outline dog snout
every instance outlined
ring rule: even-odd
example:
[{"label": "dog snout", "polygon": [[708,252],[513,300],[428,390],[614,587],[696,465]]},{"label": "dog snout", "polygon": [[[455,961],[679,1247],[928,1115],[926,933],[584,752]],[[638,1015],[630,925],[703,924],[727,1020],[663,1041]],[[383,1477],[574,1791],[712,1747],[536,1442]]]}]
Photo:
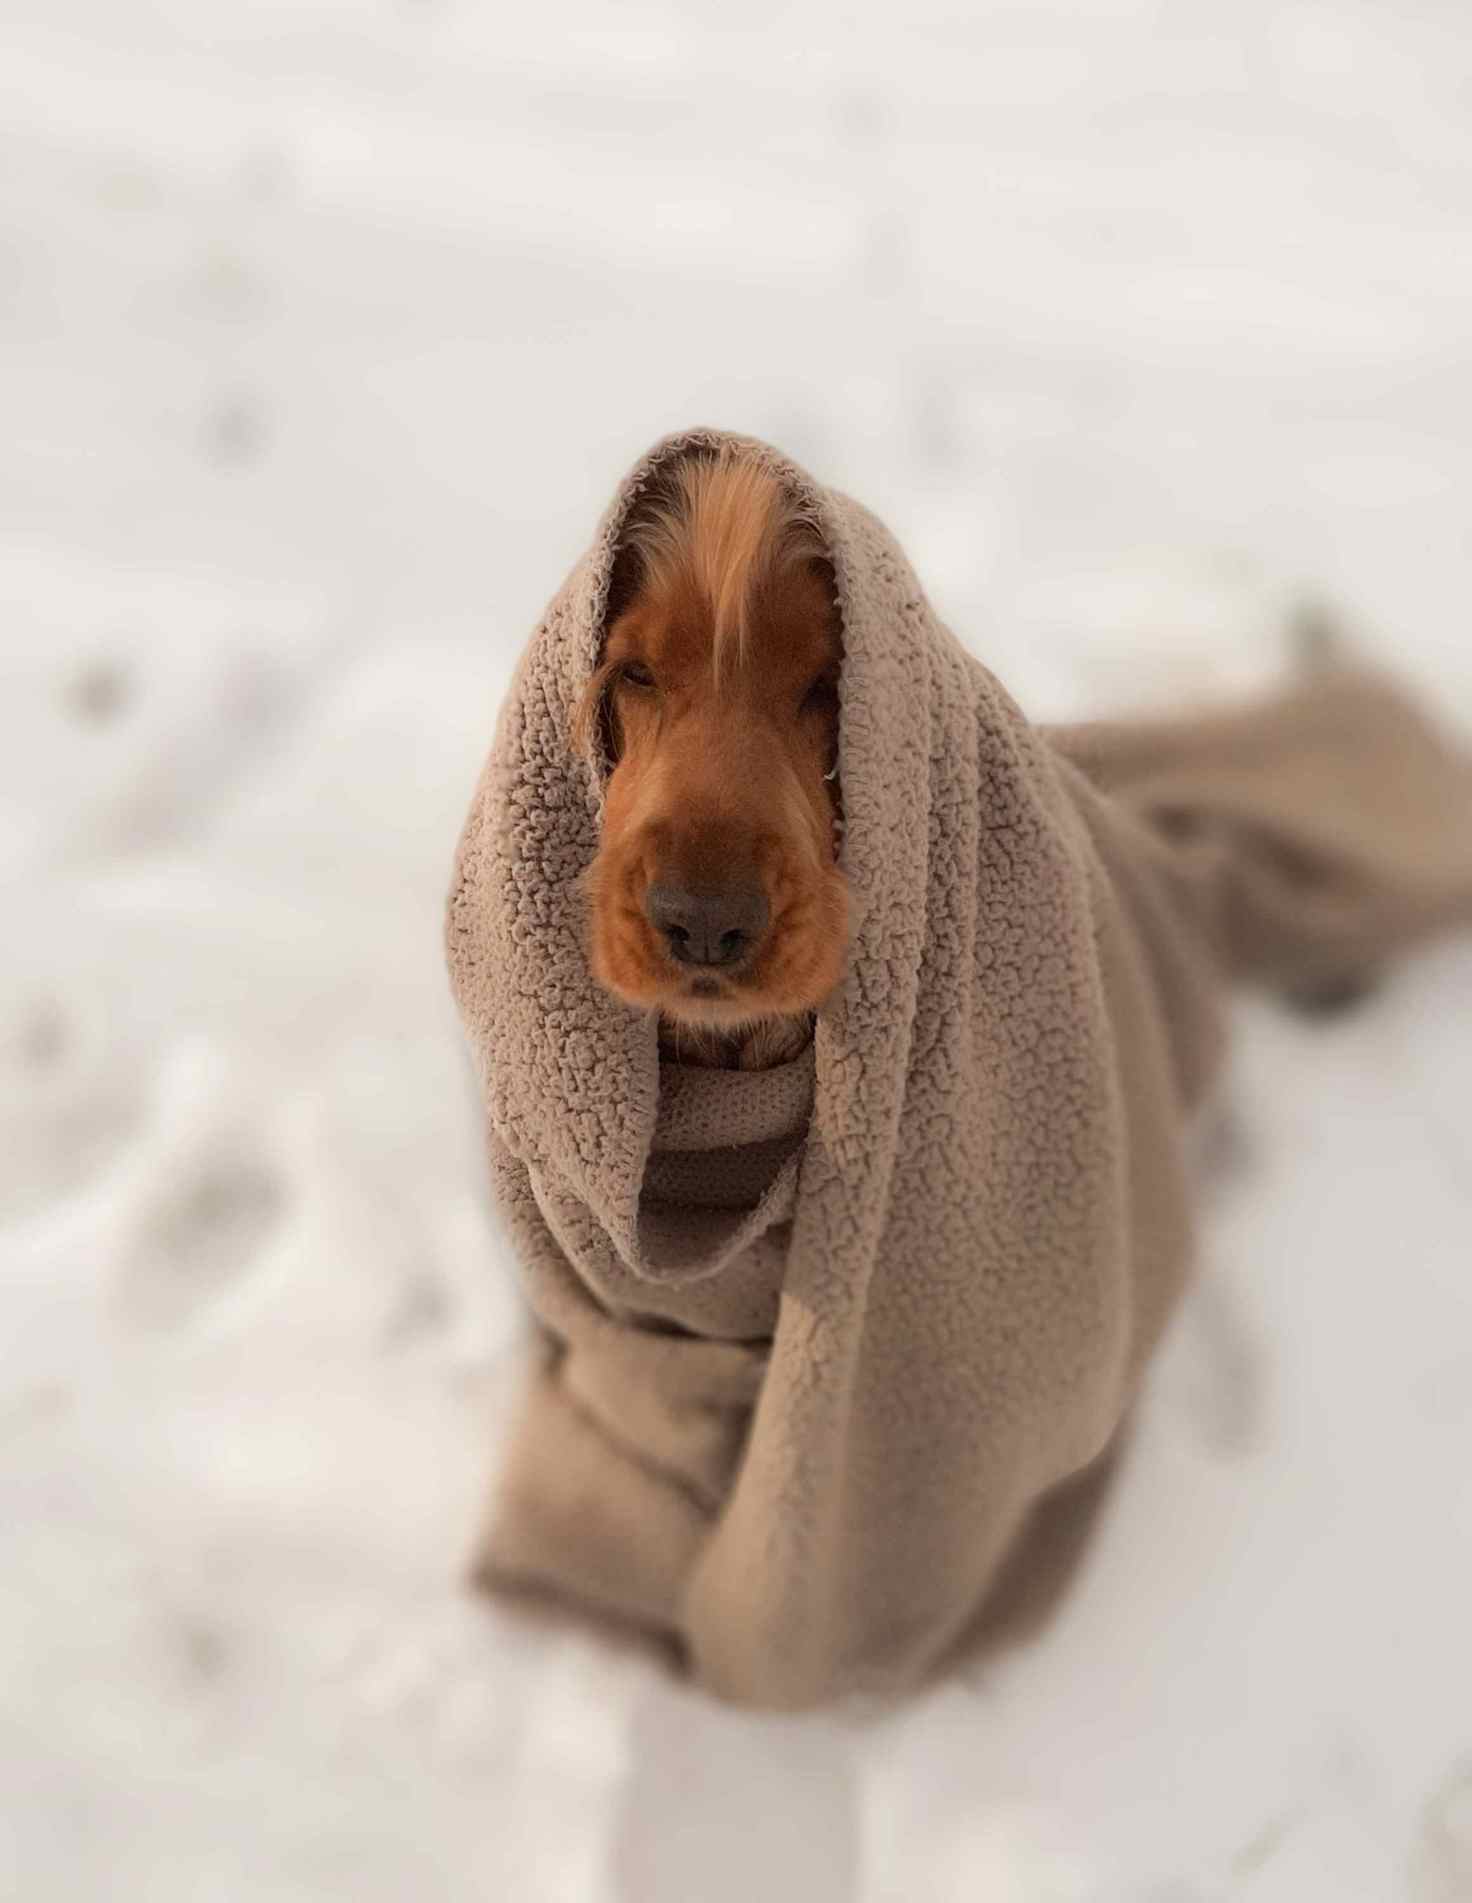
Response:
[{"label": "dog snout", "polygon": [[754,951],[768,925],[769,907],[764,892],[755,885],[732,886],[713,892],[696,892],[678,884],[661,882],[649,887],[645,904],[646,914],[677,962],[694,967],[718,968],[739,965]]}]

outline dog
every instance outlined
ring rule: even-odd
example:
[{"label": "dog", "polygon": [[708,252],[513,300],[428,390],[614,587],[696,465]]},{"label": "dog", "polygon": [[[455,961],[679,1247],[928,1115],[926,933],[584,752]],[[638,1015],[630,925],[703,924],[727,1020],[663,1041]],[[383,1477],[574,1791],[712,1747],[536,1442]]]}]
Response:
[{"label": "dog", "polygon": [[684,462],[648,501],[628,529],[613,576],[604,651],[578,713],[582,743],[603,749],[610,767],[599,851],[588,876],[591,968],[598,981],[626,1003],[659,1012],[664,1047],[685,1062],[752,1070],[783,1060],[808,1039],[812,1018],[841,977],[851,915],[847,882],[837,863],[843,828],[837,757],[842,636],[833,569],[813,523],[761,466],[728,453]]},{"label": "dog", "polygon": [[449,967],[485,1094],[488,1161],[540,1342],[475,1564],[477,1581],[650,1633],[717,1696],[792,1711],[848,1693],[912,1688],[981,1631],[1010,1625],[1056,1572],[1036,1555],[1082,1550],[1056,1530],[1083,1527],[1192,1266],[1195,1195],[1187,1137],[1221,1070],[1232,983],[1297,988],[1376,965],[1472,914],[1472,766],[1389,684],[1362,669],[1320,667],[1264,701],[1151,721],[1040,728],[935,613],[902,549],[877,517],[765,444],[702,428],[661,440],[624,477],[586,552],[550,600],[514,679],[461,838],[446,921]]}]

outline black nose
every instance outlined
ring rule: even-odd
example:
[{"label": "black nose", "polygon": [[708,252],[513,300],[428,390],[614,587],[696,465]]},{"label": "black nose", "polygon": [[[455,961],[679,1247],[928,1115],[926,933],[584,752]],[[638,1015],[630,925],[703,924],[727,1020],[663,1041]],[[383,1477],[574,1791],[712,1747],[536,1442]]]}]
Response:
[{"label": "black nose", "polygon": [[712,894],[698,894],[674,885],[659,883],[649,887],[645,912],[677,961],[693,966],[718,967],[736,964],[756,945],[768,921],[769,908],[764,894],[755,886],[734,888]]}]

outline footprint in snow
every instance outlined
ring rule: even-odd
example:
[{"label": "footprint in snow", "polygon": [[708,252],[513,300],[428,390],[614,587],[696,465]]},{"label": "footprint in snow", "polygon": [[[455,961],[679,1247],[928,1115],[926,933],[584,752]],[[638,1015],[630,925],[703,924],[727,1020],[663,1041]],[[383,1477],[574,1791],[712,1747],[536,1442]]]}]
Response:
[{"label": "footprint in snow", "polygon": [[252,1276],[281,1220],[287,1198],[276,1173],[254,1158],[237,1155],[214,1155],[196,1159],[158,1198],[140,1223],[123,1277],[120,1300],[125,1315],[138,1325],[167,1332],[187,1327],[200,1320]]},{"label": "footprint in snow", "polygon": [[1414,1903],[1463,1903],[1472,1896],[1472,1755],[1460,1761],[1426,1801],[1412,1861],[1413,1880],[1411,1893]]},{"label": "footprint in snow", "polygon": [[105,1171],[135,1136],[141,1114],[141,1082],[126,1052],[111,1033],[104,1003],[92,997],[67,998],[44,987],[27,996],[22,989],[0,1014],[0,1221],[59,1201]]}]

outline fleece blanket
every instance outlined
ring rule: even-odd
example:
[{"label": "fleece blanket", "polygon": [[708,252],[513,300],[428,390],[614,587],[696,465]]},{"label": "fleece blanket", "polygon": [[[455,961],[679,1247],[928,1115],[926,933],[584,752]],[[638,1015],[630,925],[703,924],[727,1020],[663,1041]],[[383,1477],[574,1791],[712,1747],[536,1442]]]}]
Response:
[{"label": "fleece blanket", "polygon": [[1359,982],[1426,932],[1472,916],[1472,766],[1385,682],[1326,667],[1267,704],[1167,722],[1039,730],[938,619],[899,547],[874,516],[762,445],[748,444],[814,516],[833,560],[843,623],[839,769],[846,823],[841,862],[856,899],[848,972],[800,1056],[762,1073],[724,1072],[661,1062],[655,1022],[602,992],[587,970],[581,879],[597,848],[603,766],[573,742],[574,709],[598,657],[609,572],[630,507],[665,461],[740,440],[700,430],[662,441],[632,471],[532,639],[509,694],[460,845],[447,922],[451,977],[485,1093],[491,1170],[542,1342],[479,1557],[479,1578],[663,1636],[696,1679],[726,1698],[780,1709],[910,1685],[977,1629],[1025,1570],[1028,1544],[1105,1469],[1190,1264],[1192,1222],[1183,1132],[1221,1061],[1225,984],[1237,976],[1315,992]]}]

